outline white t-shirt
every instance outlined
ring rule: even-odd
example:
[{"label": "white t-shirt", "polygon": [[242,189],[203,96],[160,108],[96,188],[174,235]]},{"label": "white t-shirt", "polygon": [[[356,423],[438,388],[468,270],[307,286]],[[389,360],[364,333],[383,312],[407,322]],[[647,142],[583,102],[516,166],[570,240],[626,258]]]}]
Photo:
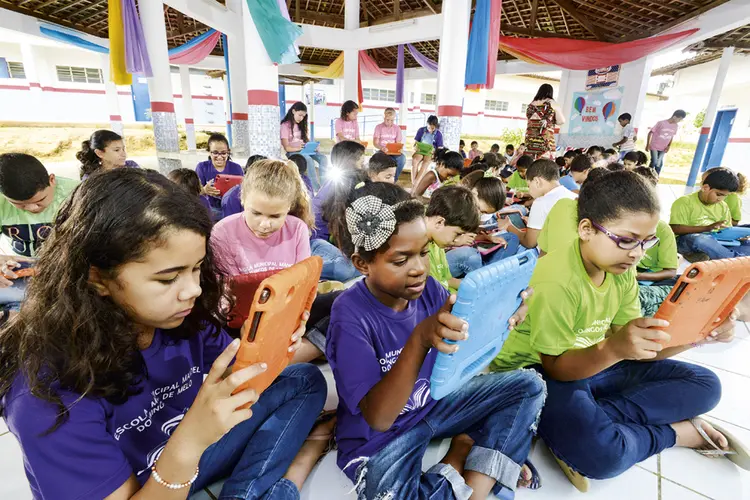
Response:
[{"label": "white t-shirt", "polygon": [[628,123],[625,127],[622,128],[621,134],[621,138],[625,138],[627,139],[620,147],[620,152],[627,152],[635,150],[635,141],[634,143],[635,132],[632,124]]},{"label": "white t-shirt", "polygon": [[577,195],[561,185],[553,189],[543,196],[534,200],[529,216],[527,226],[532,229],[541,230],[548,215],[558,200],[565,198],[576,199]]}]

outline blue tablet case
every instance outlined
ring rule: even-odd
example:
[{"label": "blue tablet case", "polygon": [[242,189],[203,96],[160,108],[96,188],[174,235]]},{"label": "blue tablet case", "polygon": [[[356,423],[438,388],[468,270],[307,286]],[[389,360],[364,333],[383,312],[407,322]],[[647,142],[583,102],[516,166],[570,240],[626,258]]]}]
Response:
[{"label": "blue tablet case", "polygon": [[522,253],[483,267],[468,274],[462,281],[457,294],[457,299],[452,309],[453,316],[466,320],[469,326],[469,339],[460,343],[460,350],[453,354],[438,353],[431,377],[431,396],[435,399],[441,399],[463,385],[489,364],[499,353],[509,334],[508,321],[521,304],[522,300],[520,294],[528,287],[537,259],[536,250],[529,250]]},{"label": "blue tablet case", "polygon": [[316,154],[317,147],[321,144],[318,142],[309,142],[304,145],[304,146],[300,152],[299,150],[299,154],[306,155],[312,155]]},{"label": "blue tablet case", "polygon": [[750,237],[750,228],[738,227],[732,227],[723,229],[713,234],[716,240],[725,246],[739,246],[743,243],[737,240],[741,238]]}]

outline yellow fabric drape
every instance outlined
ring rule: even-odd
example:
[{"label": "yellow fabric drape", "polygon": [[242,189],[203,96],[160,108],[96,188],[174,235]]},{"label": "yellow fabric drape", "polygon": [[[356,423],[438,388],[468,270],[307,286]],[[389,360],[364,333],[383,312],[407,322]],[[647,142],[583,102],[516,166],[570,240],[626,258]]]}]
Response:
[{"label": "yellow fabric drape", "polygon": [[326,68],[318,71],[310,70],[306,70],[306,72],[314,75],[321,78],[326,78],[333,79],[342,78],[344,74],[344,51]]},{"label": "yellow fabric drape", "polygon": [[132,75],[128,73],[126,66],[125,55],[125,41],[122,12],[121,4],[121,0],[108,0],[108,23],[110,47],[109,46],[110,69],[110,78],[116,85],[132,85]]}]

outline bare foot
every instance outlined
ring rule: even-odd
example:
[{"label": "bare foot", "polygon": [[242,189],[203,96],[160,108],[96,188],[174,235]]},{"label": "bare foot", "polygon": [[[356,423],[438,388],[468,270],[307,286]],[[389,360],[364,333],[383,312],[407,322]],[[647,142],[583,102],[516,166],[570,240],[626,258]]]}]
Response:
[{"label": "bare foot", "polygon": [[452,438],[450,447],[444,458],[441,461],[441,463],[447,464],[453,467],[459,474],[463,475],[466,460],[470,451],[474,444],[474,441],[466,434],[461,434]]},{"label": "bare foot", "polygon": [[525,463],[521,469],[521,470],[517,484],[517,487],[522,488],[526,488],[530,486],[533,479],[533,475],[531,470]]},{"label": "bare foot", "polygon": [[305,481],[315,465],[327,448],[329,444],[330,439],[325,439],[326,436],[331,436],[336,422],[336,417],[315,426],[312,430],[309,438],[305,441],[289,467],[284,477],[294,483],[300,492]]},{"label": "bare foot", "polygon": [[750,292],[738,303],[736,309],[738,313],[737,320],[745,322],[750,322]]},{"label": "bare foot", "polygon": [[[694,449],[713,449],[713,447],[700,435],[690,421],[683,421],[671,425],[676,434],[676,441],[675,446],[684,447]],[[715,443],[724,450],[729,450],[728,442],[725,436],[715,429],[711,424],[704,420],[698,418],[702,428],[711,439]]]}]

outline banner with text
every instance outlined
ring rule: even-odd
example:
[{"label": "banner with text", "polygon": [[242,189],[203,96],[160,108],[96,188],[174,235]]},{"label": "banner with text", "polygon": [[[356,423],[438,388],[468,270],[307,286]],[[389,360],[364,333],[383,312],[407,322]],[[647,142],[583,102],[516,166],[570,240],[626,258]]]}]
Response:
[{"label": "banner with text", "polygon": [[615,136],[618,115],[622,113],[621,106],[621,101],[623,94],[623,86],[618,88],[599,91],[579,92],[573,93],[573,103],[570,120],[569,135],[586,136]]}]

